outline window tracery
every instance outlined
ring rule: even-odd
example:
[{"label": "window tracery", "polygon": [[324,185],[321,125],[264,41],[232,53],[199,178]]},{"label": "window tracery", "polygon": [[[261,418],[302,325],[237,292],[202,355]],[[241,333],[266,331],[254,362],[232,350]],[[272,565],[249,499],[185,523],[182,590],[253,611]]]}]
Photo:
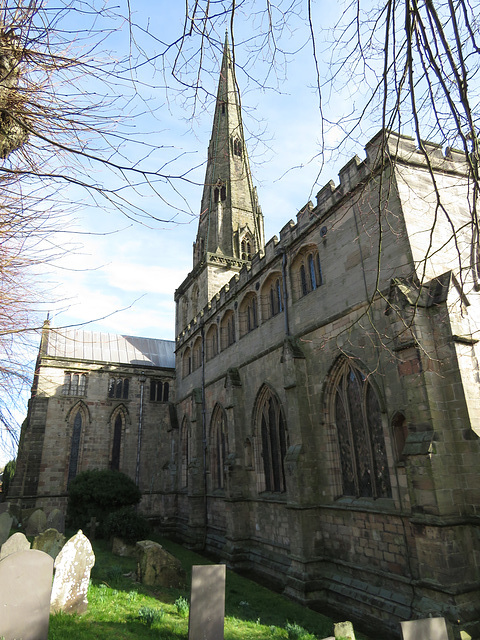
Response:
[{"label": "window tracery", "polygon": [[233,311],[229,309],[224,315],[221,321],[220,327],[221,349],[223,350],[235,343],[235,316]]},{"label": "window tracery", "polygon": [[122,378],[112,377],[109,379],[108,396],[109,398],[122,399],[128,399],[129,391],[129,378]]},{"label": "window tracery", "polygon": [[210,444],[210,464],[212,489],[224,489],[224,470],[228,449],[225,411],[217,404],[212,414]]},{"label": "window tracery", "polygon": [[241,336],[245,335],[258,327],[258,312],[257,297],[255,293],[249,292],[244,298],[240,307],[240,328]]},{"label": "window tracery", "polygon": [[364,373],[349,361],[344,359],[337,371],[333,394],[333,411],[338,441],[341,470],[343,495],[357,497],[392,497],[391,487],[380,407],[376,392]]},{"label": "window tracery", "polygon": [[216,324],[212,324],[209,328],[206,335],[206,361],[210,360],[215,357],[218,353],[218,328]]},{"label": "window tracery", "polygon": [[257,403],[256,421],[257,443],[257,450],[259,454],[257,458],[258,472],[258,491],[285,492],[286,488],[285,477],[284,460],[288,446],[288,435],[282,407],[278,399],[269,387],[265,386],[260,393]]},{"label": "window tracery", "polygon": [[65,372],[64,377],[64,382],[62,392],[63,395],[80,396],[85,396],[87,387],[87,374],[83,373],[84,374],[79,373]]},{"label": "window tracery", "polygon": [[292,277],[294,297],[298,299],[317,289],[323,284],[323,280],[318,250],[314,247],[308,247],[301,250],[295,259],[292,264]]}]

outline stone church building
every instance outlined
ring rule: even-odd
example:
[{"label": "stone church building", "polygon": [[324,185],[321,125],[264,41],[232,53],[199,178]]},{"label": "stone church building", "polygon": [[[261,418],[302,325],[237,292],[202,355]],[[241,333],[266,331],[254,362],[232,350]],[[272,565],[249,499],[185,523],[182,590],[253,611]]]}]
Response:
[{"label": "stone church building", "polygon": [[259,573],[297,601],[315,606],[327,606],[366,624],[398,636],[399,620],[444,615],[457,635],[461,629],[480,637],[480,381],[479,377],[480,255],[478,234],[472,232],[467,161],[461,153],[425,142],[421,153],[412,139],[382,130],[366,145],[366,159],[353,158],[340,172],[338,185],[328,182],[273,239],[265,243],[262,214],[251,176],[232,61],[225,44],[192,268],[176,291],[176,342],[44,328],[27,420],[24,425],[10,500],[26,506],[65,507],[68,481],[85,468],[119,468],[137,481],[143,493],[141,508],[163,532],[226,561],[229,567]]}]

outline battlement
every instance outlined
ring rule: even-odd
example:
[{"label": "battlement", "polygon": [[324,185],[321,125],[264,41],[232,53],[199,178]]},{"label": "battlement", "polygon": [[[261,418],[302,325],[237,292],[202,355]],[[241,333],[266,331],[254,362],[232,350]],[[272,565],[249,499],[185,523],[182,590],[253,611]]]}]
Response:
[{"label": "battlement", "polygon": [[441,145],[423,141],[420,150],[413,138],[385,130],[380,130],[365,146],[366,157],[362,160],[356,154],[340,169],[338,186],[331,179],[316,193],[316,206],[310,200],[298,211],[295,222],[291,219],[280,229],[279,238],[275,235],[266,243],[264,252],[255,254],[250,263],[244,263],[239,272],[231,278],[198,314],[177,338],[178,345],[193,335],[205,319],[220,311],[227,304],[236,299],[244,288],[253,284],[258,288],[264,271],[278,266],[274,262],[280,263],[280,249],[286,249],[313,224],[318,224],[320,220],[326,222],[330,212],[334,210],[338,203],[360,186],[364,184],[383,167],[396,164],[407,165],[438,172],[468,175],[468,168],[464,152],[448,147],[444,153]]}]

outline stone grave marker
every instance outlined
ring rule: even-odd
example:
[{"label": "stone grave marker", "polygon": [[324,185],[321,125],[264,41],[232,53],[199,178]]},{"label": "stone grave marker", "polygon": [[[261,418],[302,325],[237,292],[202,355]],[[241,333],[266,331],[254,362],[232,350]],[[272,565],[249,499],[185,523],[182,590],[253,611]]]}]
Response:
[{"label": "stone grave marker", "polygon": [[3,512],[5,513],[0,514],[0,547],[6,541],[9,536],[13,520],[11,515],[7,512]]},{"label": "stone grave marker", "polygon": [[30,549],[30,544],[25,535],[20,532],[16,532],[5,541],[0,550],[0,561],[4,560],[8,556],[12,554]]},{"label": "stone grave marker", "polygon": [[182,588],[186,586],[186,574],[179,560],[165,550],[160,544],[150,540],[136,542],[135,552],[137,556],[137,580],[143,584],[150,586],[162,586],[174,588]]},{"label": "stone grave marker", "polygon": [[334,634],[335,638],[349,638],[349,640],[355,640],[355,635],[353,625],[349,620],[344,622],[334,623]]},{"label": "stone grave marker", "polygon": [[80,530],[64,546],[55,560],[55,575],[53,583],[50,609],[52,613],[59,611],[70,613],[83,613],[88,607],[87,593],[91,569],[94,565],[95,559],[91,544],[87,537]]},{"label": "stone grave marker", "polygon": [[431,618],[400,622],[403,638],[403,640],[448,640],[448,632],[445,620],[443,617],[437,617],[435,618]]},{"label": "stone grave marker", "polygon": [[46,529],[46,515],[42,509],[36,509],[28,518],[25,528],[25,532],[27,536],[35,536],[42,532]]},{"label": "stone grave marker", "polygon": [[51,528],[56,529],[58,532],[63,533],[65,532],[65,517],[63,513],[60,509],[55,508],[48,514],[46,526],[47,530]]},{"label": "stone grave marker", "polygon": [[191,597],[189,620],[189,627],[188,640],[224,640],[225,589],[226,565],[193,565],[192,570]]},{"label": "stone grave marker", "polygon": [[49,554],[55,560],[65,543],[65,536],[54,528],[50,528],[35,537],[32,546],[33,549],[37,549]]},{"label": "stone grave marker", "polygon": [[0,562],[0,636],[8,640],[47,640],[49,623],[50,596],[52,587],[53,559],[49,555],[37,550],[25,550],[10,555]]}]

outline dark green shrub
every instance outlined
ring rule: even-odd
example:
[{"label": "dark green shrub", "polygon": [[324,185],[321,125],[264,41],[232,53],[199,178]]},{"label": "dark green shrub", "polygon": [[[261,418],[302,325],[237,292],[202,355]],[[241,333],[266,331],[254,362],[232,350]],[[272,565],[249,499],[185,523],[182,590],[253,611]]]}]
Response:
[{"label": "dark green shrub", "polygon": [[97,535],[104,536],[104,523],[109,514],[123,507],[136,505],[140,501],[141,495],[140,491],[132,479],[119,471],[107,470],[93,470],[80,473],[69,483],[68,492],[67,521],[69,526],[76,529],[81,528],[85,530],[92,517],[96,518],[98,524]]},{"label": "dark green shrub", "polygon": [[108,515],[105,521],[104,528],[105,537],[118,537],[129,544],[133,544],[139,540],[146,539],[150,532],[150,526],[147,520],[136,513],[132,507],[124,507]]},{"label": "dark green shrub", "polygon": [[5,466],[3,474],[3,481],[2,490],[4,499],[8,493],[9,487],[14,476],[16,468],[16,460],[14,459],[8,462]]}]

